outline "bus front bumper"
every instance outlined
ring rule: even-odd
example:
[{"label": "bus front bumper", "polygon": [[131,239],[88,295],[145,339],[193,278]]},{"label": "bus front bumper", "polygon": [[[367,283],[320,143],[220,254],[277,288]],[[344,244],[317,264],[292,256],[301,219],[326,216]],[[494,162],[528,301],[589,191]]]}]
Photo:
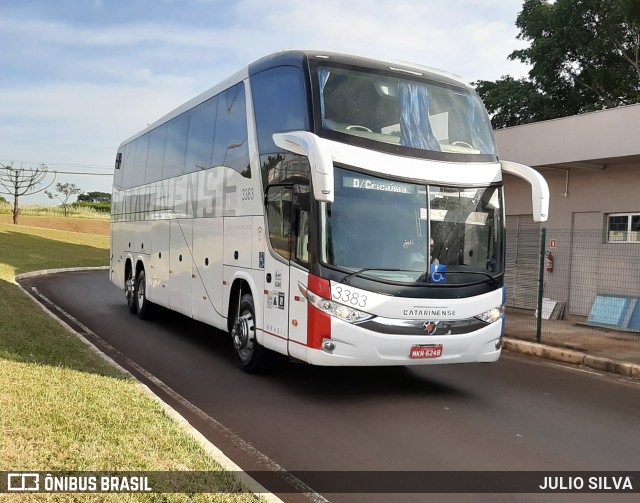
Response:
[{"label": "bus front bumper", "polygon": [[326,349],[307,349],[307,357],[308,363],[327,366],[397,366],[487,362],[497,361],[501,353],[504,317],[473,332],[463,334],[430,336],[426,335],[404,335],[376,333],[332,317],[331,326],[331,344],[326,344]]}]

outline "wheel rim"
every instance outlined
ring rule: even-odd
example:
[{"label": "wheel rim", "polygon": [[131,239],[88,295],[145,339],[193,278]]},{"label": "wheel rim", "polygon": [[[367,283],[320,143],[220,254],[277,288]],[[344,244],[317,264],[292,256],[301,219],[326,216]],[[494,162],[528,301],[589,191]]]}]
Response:
[{"label": "wheel rim", "polygon": [[125,285],[125,294],[127,299],[131,299],[133,297],[134,287],[134,282],[130,272],[129,273],[126,280]]},{"label": "wheel rim", "polygon": [[144,276],[141,276],[139,280],[138,288],[138,292],[137,296],[138,300],[138,308],[141,309],[145,301],[145,283]]},{"label": "wheel rim", "polygon": [[251,357],[254,347],[254,340],[255,326],[253,313],[249,310],[245,310],[241,314],[235,321],[232,333],[233,343],[238,357],[244,362],[248,361]]}]

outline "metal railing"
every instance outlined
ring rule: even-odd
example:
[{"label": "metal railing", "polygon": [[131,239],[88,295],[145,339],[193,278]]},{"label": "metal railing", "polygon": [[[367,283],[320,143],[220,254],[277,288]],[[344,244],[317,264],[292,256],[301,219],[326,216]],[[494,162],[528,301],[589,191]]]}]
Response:
[{"label": "metal railing", "polygon": [[541,231],[507,232],[507,268],[505,276],[507,291],[506,336],[535,341],[640,364],[640,242],[608,242],[601,230],[542,230]]}]

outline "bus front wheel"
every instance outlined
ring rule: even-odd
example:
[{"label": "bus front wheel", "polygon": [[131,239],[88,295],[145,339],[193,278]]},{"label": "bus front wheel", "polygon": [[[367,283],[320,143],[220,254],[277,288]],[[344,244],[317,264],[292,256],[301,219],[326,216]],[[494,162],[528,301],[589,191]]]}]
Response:
[{"label": "bus front wheel", "polygon": [[234,321],[232,327],[231,334],[234,350],[235,360],[242,370],[249,373],[254,373],[262,371],[268,366],[269,356],[269,351],[259,345],[256,338],[255,309],[253,299],[250,294],[246,294],[241,297],[239,307],[235,314]]}]

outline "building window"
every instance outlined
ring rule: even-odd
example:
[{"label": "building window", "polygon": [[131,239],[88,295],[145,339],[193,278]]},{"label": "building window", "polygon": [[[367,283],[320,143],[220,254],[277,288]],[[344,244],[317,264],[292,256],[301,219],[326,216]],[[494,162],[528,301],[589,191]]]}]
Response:
[{"label": "building window", "polygon": [[608,216],[607,227],[607,242],[612,243],[640,243],[640,213],[625,214],[612,214]]}]

